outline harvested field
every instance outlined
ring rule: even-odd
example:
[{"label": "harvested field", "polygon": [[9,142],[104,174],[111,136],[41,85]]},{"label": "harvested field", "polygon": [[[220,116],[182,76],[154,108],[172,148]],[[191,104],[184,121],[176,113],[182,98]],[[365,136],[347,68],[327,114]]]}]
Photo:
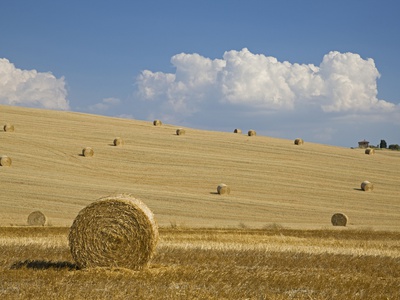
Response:
[{"label": "harvested field", "polygon": [[[350,222],[345,227],[351,229],[400,230],[400,213],[399,204],[400,152],[383,149],[370,156],[364,153],[365,149],[354,149],[317,144],[308,142],[301,146],[294,145],[293,140],[277,139],[258,134],[256,138],[241,134],[190,129],[190,133],[181,138],[174,134],[179,127],[167,124],[156,128],[147,121],[113,118],[87,114],[16,107],[0,105],[0,117],[14,124],[18,130],[11,134],[0,131],[2,152],[13,159],[12,167],[0,167],[2,192],[0,196],[0,226],[25,225],[27,215],[38,207],[46,213],[49,223],[55,226],[70,226],[80,210],[97,199],[115,193],[129,193],[145,202],[154,213],[160,226],[169,226],[172,222],[190,227],[216,227],[231,228],[243,224],[248,228],[261,228],[268,223],[276,223],[288,228],[307,229],[332,228],[331,217],[335,212],[346,212]],[[229,197],[220,197],[216,192],[216,185],[222,182],[228,183],[233,190]],[[367,193],[360,190],[360,185],[366,178],[375,185],[374,191]],[[112,138],[120,136],[129,141],[124,147],[111,147]],[[95,151],[93,158],[86,158],[80,155],[81,148],[90,145]]]},{"label": "harvested field", "polygon": [[395,232],[383,232],[367,230],[296,230],[280,228],[266,229],[216,229],[202,228],[192,229],[181,227],[160,229],[160,243],[148,269],[141,271],[117,268],[78,269],[69,252],[67,240],[68,228],[47,227],[35,228],[0,227],[0,294],[3,299],[109,299],[307,299],[335,299],[340,295],[341,299],[397,299],[400,282],[400,234]]}]

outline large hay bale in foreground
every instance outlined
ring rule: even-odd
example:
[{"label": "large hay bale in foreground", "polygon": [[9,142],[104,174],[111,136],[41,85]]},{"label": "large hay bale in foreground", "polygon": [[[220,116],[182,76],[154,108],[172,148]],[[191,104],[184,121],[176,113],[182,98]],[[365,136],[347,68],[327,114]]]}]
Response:
[{"label": "large hay bale in foreground", "polygon": [[47,217],[40,211],[34,211],[28,215],[27,223],[31,226],[45,226],[47,222]]},{"label": "large hay bale in foreground", "polygon": [[374,186],[371,182],[367,181],[363,181],[361,184],[361,189],[364,191],[372,191],[374,187]]},{"label": "large hay bale in foreground", "polygon": [[348,217],[345,214],[341,213],[335,213],[331,218],[331,222],[333,226],[346,226],[348,221]]},{"label": "large hay bale in foreground", "polygon": [[223,183],[222,183],[217,186],[217,190],[218,194],[222,195],[226,195],[230,194],[230,187]]},{"label": "large hay bale in foreground", "polygon": [[161,126],[162,124],[163,123],[159,120],[154,120],[153,123],[154,126]]},{"label": "large hay bale in foreground", "polygon": [[365,154],[371,155],[375,154],[375,150],[371,148],[367,148],[365,151]]},{"label": "large hay bale in foreground", "polygon": [[294,141],[294,144],[297,145],[303,145],[304,144],[304,140],[300,138],[296,138]]},{"label": "large hay bale in foreground", "polygon": [[14,125],[10,124],[5,124],[3,128],[4,131],[7,132],[14,132]]},{"label": "large hay bale in foreground", "polygon": [[256,136],[256,131],[254,130],[249,130],[248,132],[248,136]]},{"label": "large hay bale in foreground", "polygon": [[186,133],[185,129],[180,128],[176,130],[176,134],[179,135],[184,135]]},{"label": "large hay bale in foreground", "polygon": [[71,253],[77,264],[80,268],[103,267],[118,267],[138,270],[147,266],[155,251],[158,240],[158,228],[152,212],[144,203],[130,195],[122,194],[102,198],[89,205],[80,211],[73,223],[69,233],[69,242]]},{"label": "large hay bale in foreground", "polygon": [[82,151],[82,155],[86,157],[92,157],[94,154],[94,152],[92,148],[90,147],[85,147]]},{"label": "large hay bale in foreground", "polygon": [[11,166],[12,162],[11,158],[5,155],[2,155],[0,158],[0,166]]},{"label": "large hay bale in foreground", "polygon": [[236,133],[241,134],[242,132],[242,130],[240,129],[234,129],[234,133]]},{"label": "large hay bale in foreground", "polygon": [[122,146],[124,143],[123,139],[119,137],[116,137],[113,142],[114,146]]}]

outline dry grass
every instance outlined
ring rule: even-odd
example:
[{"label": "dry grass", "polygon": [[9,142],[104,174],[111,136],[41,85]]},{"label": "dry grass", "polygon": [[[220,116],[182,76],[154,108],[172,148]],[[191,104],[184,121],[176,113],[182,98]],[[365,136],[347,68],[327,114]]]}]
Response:
[{"label": "dry grass", "polygon": [[2,299],[173,299],[381,299],[397,299],[400,282],[400,233],[365,230],[295,230],[282,228],[266,230],[232,229],[204,229],[166,228],[160,229],[160,244],[149,268],[143,271],[136,271],[120,268],[99,268],[78,270],[70,254],[67,240],[68,228],[45,227],[41,228],[0,228],[0,295]]},{"label": "dry grass", "polygon": [[[40,207],[54,226],[70,226],[80,210],[100,197],[114,193],[130,193],[143,200],[154,212],[161,226],[169,226],[171,221],[191,227],[236,227],[241,222],[249,228],[262,228],[266,222],[280,224],[285,227],[304,229],[318,229],[332,226],[330,220],[335,212],[345,212],[350,218],[347,228],[370,228],[382,230],[400,230],[400,212],[398,204],[400,169],[400,152],[381,149],[374,156],[364,155],[365,149],[354,149],[316,144],[308,142],[300,147],[293,144],[293,140],[278,139],[259,135],[255,138],[229,132],[204,131],[193,129],[182,139],[175,135],[176,126],[166,125],[155,127],[147,121],[130,120],[69,112],[51,111],[18,107],[0,106],[0,119],[12,122],[18,129],[11,135],[0,130],[1,152],[13,158],[12,168],[0,168],[2,193],[0,193],[0,225],[26,225],[26,215]],[[219,182],[228,183],[235,191],[228,197],[219,197],[214,189]],[[110,138],[121,136],[127,141],[135,141],[120,147],[110,147]],[[373,193],[361,192],[360,183],[366,178],[375,184]],[[89,144],[96,152],[92,160],[80,155],[79,150]]]}]

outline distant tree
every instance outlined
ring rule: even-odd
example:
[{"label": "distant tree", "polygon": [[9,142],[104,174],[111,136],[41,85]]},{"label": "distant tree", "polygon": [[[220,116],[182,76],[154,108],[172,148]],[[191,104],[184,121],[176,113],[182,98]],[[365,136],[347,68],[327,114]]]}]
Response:
[{"label": "distant tree", "polygon": [[387,148],[387,144],[385,140],[381,140],[380,143],[380,148]]},{"label": "distant tree", "polygon": [[390,146],[389,144],[389,149],[394,150],[400,150],[400,146],[397,144],[391,144]]}]

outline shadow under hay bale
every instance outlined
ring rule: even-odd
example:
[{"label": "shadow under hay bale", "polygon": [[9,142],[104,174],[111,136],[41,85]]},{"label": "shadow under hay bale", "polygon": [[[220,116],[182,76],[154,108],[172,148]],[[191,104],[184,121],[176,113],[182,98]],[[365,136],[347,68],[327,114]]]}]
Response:
[{"label": "shadow under hay bale", "polygon": [[254,130],[249,130],[248,132],[248,136],[256,136],[256,131]]},{"label": "shadow under hay bale", "polygon": [[303,145],[304,144],[304,140],[300,138],[296,138],[294,141],[294,144],[297,145]]},{"label": "shadow under hay bale", "polygon": [[82,151],[82,156],[87,157],[92,157],[94,154],[94,152],[92,148],[90,147],[85,147]]},{"label": "shadow under hay bale", "polygon": [[179,128],[181,129],[177,129],[176,131],[176,135],[185,135],[186,132],[185,129]]},{"label": "shadow under hay bale", "polygon": [[158,240],[158,228],[152,212],[143,202],[129,195],[121,194],[102,198],[89,205],[80,211],[73,223],[68,236],[71,253],[79,268],[108,267],[118,267],[139,270],[147,266],[155,251]]},{"label": "shadow under hay bale", "polygon": [[348,221],[348,217],[345,214],[341,213],[335,213],[331,218],[331,222],[333,226],[346,226]]},{"label": "shadow under hay bale", "polygon": [[56,269],[61,269],[76,270],[78,269],[77,265],[67,261],[54,262],[50,261],[36,260],[27,260],[23,261],[16,262],[12,265],[11,265],[10,269],[21,269],[23,268],[39,270]]},{"label": "shadow under hay bale", "polygon": [[242,132],[242,130],[240,129],[234,129],[234,133],[236,133],[241,134]]},{"label": "shadow under hay bale", "polygon": [[162,124],[163,123],[159,120],[154,120],[153,123],[154,126],[161,126]]},{"label": "shadow under hay bale", "polygon": [[122,138],[118,137],[114,139],[113,144],[115,146],[120,146],[124,145],[124,142]]},{"label": "shadow under hay bale", "polygon": [[12,162],[12,159],[9,157],[5,155],[2,155],[0,158],[0,166],[7,166],[5,167],[11,166]]},{"label": "shadow under hay bale", "polygon": [[217,186],[217,193],[221,195],[229,195],[230,193],[230,187],[225,184],[222,183]]},{"label": "shadow under hay bale", "polygon": [[375,150],[371,148],[367,148],[365,151],[365,154],[370,155],[371,155],[375,154]]},{"label": "shadow under hay bale", "polygon": [[33,226],[45,226],[47,223],[47,217],[40,211],[35,211],[31,213],[30,213],[27,220],[28,225]]},{"label": "shadow under hay bale", "polygon": [[4,132],[14,132],[14,129],[15,131],[14,125],[10,124],[5,124],[3,128]]},{"label": "shadow under hay bale", "polygon": [[363,181],[361,184],[361,189],[364,191],[372,191],[374,189],[374,185],[371,182],[367,181]]}]

